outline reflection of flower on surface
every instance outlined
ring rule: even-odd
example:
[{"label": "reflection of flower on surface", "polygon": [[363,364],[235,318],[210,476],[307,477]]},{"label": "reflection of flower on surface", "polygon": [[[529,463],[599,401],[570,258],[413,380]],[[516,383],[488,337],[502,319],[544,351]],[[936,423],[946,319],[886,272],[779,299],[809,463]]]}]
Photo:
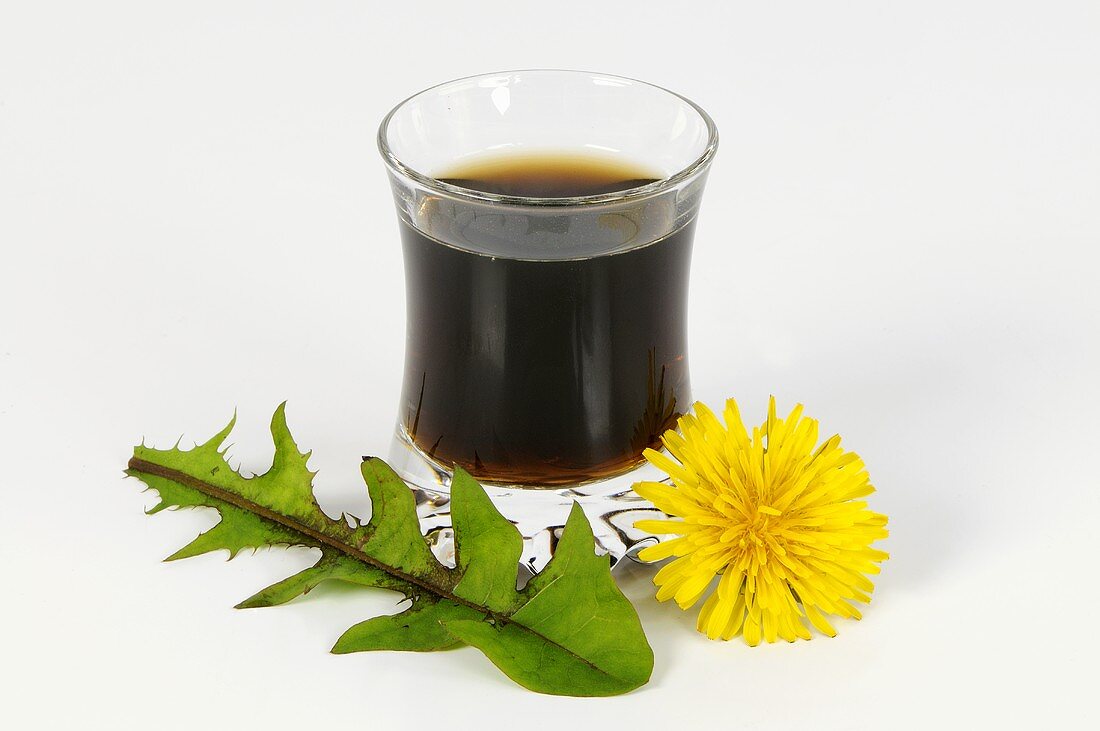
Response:
[{"label": "reflection of flower on surface", "polygon": [[636,528],[658,534],[675,534],[679,536],[643,550],[640,559],[653,561],[676,556],[654,576],[659,601],[673,598],[685,610],[700,600],[716,575],[722,576],[699,613],[697,628],[711,638],[729,639],[741,633],[750,646],[761,641],[811,639],[807,622],[831,637],[836,633],[824,614],[860,619],[861,613],[850,601],[869,602],[873,585],[866,575],[877,574],[888,554],[869,546],[888,535],[886,516],[870,511],[862,498],[874,492],[861,458],[840,448],[840,436],[833,436],[817,448],[818,421],[803,417],[800,404],[784,419],[776,418],[774,397],[764,424],[747,433],[734,400],[727,401],[723,423],[702,403],[679,420],[679,432],[667,431],[661,439],[673,458],[649,448],[645,453],[649,462],[668,473],[674,483],[640,482],[633,489],[674,519],[638,521]]},{"label": "reflection of flower on surface", "polygon": [[650,349],[648,353],[647,399],[645,411],[634,428],[631,440],[631,454],[640,454],[644,449],[658,444],[663,433],[673,428],[679,415],[676,411],[677,400],[673,388],[665,384],[666,366],[662,364],[659,377],[656,372],[656,350]]}]

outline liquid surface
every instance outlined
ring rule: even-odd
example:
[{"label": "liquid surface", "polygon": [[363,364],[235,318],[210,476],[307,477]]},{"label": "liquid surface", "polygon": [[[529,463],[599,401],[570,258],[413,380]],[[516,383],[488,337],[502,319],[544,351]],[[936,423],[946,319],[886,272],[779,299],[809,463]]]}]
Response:
[{"label": "liquid surface", "polygon": [[[689,401],[685,322],[692,224],[657,242],[624,252],[578,260],[538,261],[492,257],[446,246],[402,221],[408,316],[403,418],[405,431],[422,451],[444,466],[460,465],[485,482],[549,485],[582,483],[618,474],[640,463],[645,448],[655,444]],[[519,158],[514,170],[505,165],[457,171],[470,187],[512,194],[547,196],[549,190],[570,196],[634,186],[638,179],[618,168],[579,181],[577,166],[531,167],[530,159]]]},{"label": "liquid surface", "polygon": [[625,190],[657,181],[660,177],[636,164],[607,155],[581,154],[558,154],[543,152],[539,153],[497,155],[475,158],[436,175],[438,180],[470,189],[503,195],[546,198],[562,198],[595,195]]}]

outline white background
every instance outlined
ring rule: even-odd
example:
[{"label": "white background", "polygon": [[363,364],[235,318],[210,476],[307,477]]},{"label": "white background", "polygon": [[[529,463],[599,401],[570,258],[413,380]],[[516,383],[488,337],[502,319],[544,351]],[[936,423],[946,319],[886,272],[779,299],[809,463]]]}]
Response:
[{"label": "white background", "polygon": [[[1094,2],[749,3],[745,2],[317,2],[63,3],[0,1],[0,587],[0,714],[11,729],[356,728],[880,728],[1082,726],[1095,722],[1097,551],[1100,337],[1097,249],[1100,234],[1100,7]],[[657,654],[652,683],[627,697],[585,700],[537,696],[510,683],[472,648],[431,655],[380,653],[334,657],[326,651],[349,624],[395,607],[392,593],[323,589],[287,607],[236,612],[234,603],[313,560],[307,551],[266,551],[228,563],[218,554],[165,565],[158,562],[215,520],[210,513],[141,514],[154,498],[120,475],[133,443],[206,439],[240,409],[234,454],[245,470],[263,471],[270,458],[267,419],[283,398],[298,441],[314,451],[318,495],[327,510],[368,514],[358,456],[387,446],[397,403],[404,331],[401,259],[390,195],[373,140],[377,122],[403,96],[451,77],[525,66],[591,69],[645,79],[691,96],[713,114],[723,136],[698,227],[691,302],[691,355],[696,397],[714,404],[733,394],[759,419],[772,392],[787,409],[797,400],[864,457],[879,490],[871,504],[890,516],[889,560],[863,622],[840,622],[838,638],[758,647],[708,641],[693,631],[694,616],[651,600],[650,570],[634,567],[619,575]]]}]

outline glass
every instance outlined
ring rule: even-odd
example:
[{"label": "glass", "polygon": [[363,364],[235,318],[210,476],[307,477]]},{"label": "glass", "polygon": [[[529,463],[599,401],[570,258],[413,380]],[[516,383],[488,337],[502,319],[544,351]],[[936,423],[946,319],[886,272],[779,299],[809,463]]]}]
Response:
[{"label": "glass", "polygon": [[[690,100],[656,86],[616,76],[573,71],[531,70],[489,74],[445,83],[405,99],[383,120],[377,141],[389,173],[401,229],[405,266],[407,332],[403,392],[390,463],[416,491],[424,528],[437,539],[437,554],[450,559],[448,494],[452,468],[459,464],[482,482],[497,505],[525,536],[525,561],[535,571],[545,563],[573,500],[584,507],[601,547],[617,560],[649,540],[632,529],[632,522],[654,508],[629,490],[635,480],[659,478],[641,456],[691,403],[686,345],[686,302],[693,232],[708,169],[717,148],[717,130],[708,115]],[[565,156],[645,170],[648,174],[622,190],[570,197],[535,197],[486,192],[447,178],[464,164],[488,158]]]}]

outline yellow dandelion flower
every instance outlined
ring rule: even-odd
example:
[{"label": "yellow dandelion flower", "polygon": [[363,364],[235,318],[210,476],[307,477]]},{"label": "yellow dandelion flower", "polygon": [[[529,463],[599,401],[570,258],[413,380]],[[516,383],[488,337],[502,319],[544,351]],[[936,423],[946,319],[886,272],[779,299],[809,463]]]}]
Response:
[{"label": "yellow dandelion flower", "polygon": [[649,448],[644,454],[649,462],[668,473],[673,483],[640,482],[633,489],[673,519],[638,521],[636,527],[647,532],[679,536],[643,550],[638,557],[649,562],[676,556],[654,576],[659,602],[674,598],[682,609],[689,609],[703,597],[716,575],[721,577],[699,613],[697,629],[712,639],[729,639],[741,633],[752,647],[761,641],[811,639],[808,623],[829,637],[836,633],[824,615],[861,618],[854,602],[869,603],[873,585],[866,575],[877,574],[888,553],[871,548],[872,543],[887,536],[887,517],[869,510],[864,498],[874,491],[861,458],[840,448],[840,436],[833,436],[818,447],[818,421],[802,416],[803,405],[797,405],[786,419],[776,418],[775,398],[771,398],[766,422],[748,434],[734,399],[727,401],[723,423],[701,402],[678,421],[679,431],[666,431],[661,440],[673,458]]}]

